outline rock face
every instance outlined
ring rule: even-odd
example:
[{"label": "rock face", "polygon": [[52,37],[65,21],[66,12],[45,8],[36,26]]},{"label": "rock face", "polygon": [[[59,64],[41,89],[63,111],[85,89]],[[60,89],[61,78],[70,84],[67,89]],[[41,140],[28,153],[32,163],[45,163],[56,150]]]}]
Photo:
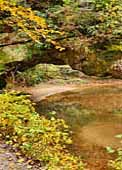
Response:
[{"label": "rock face", "polygon": [[[92,76],[102,76],[111,75],[115,78],[122,78],[122,59],[120,59],[122,55],[122,54],[119,54],[116,58],[116,54],[111,53],[111,54],[106,51],[104,52],[99,51],[99,52],[92,51],[92,52],[86,51],[88,52],[85,51],[83,47],[79,46],[80,42],[74,43],[78,41],[74,41],[73,47],[67,47],[65,51],[60,52],[56,49],[42,50],[37,49],[35,51],[33,46],[29,44],[28,45],[26,44],[22,45],[22,44],[7,46],[0,48],[0,63],[4,62],[5,64],[5,68],[8,70],[5,76],[11,72],[23,71],[36,65],[42,63],[60,65],[68,65],[72,67],[72,69],[81,71],[87,75]],[[14,36],[11,32],[11,36],[13,35],[14,39],[10,41],[10,38],[8,38],[7,43],[8,43],[15,42],[18,40],[18,36]],[[5,35],[3,36],[5,37],[0,37],[0,42],[5,43],[2,39],[7,39],[8,35],[9,34]],[[26,39],[21,39],[24,40]]]},{"label": "rock face", "polygon": [[112,76],[113,78],[117,78],[122,79],[122,61],[121,54],[117,55],[119,56],[114,56],[114,55],[110,57],[106,56],[93,53],[92,53],[88,55],[83,57],[82,55],[77,56],[76,58],[75,54],[72,58],[72,60],[69,59],[69,64],[72,68],[80,71],[86,74],[86,75],[93,76],[103,77],[108,76]]},{"label": "rock face", "polygon": [[[58,60],[62,60],[64,64],[70,65],[72,69],[81,71],[87,75],[92,76],[104,77],[105,76],[111,75],[116,78],[120,78],[122,77],[118,76],[117,75],[121,75],[122,73],[120,73],[122,69],[120,69],[120,65],[121,65],[122,65],[122,62],[120,63],[121,54],[117,55],[114,54],[114,53],[110,55],[110,54],[106,52],[105,54],[100,52],[98,53],[93,52],[86,54],[85,53],[82,49],[72,49],[74,50],[69,49],[67,50],[62,52],[58,52],[56,51],[50,52],[53,54],[51,58],[54,59],[50,62],[53,62],[53,60],[57,61]],[[118,65],[116,70],[117,74],[116,76],[114,73],[113,75],[112,67],[113,63],[117,63],[115,64]],[[48,58],[50,58],[50,55],[48,55]]]}]

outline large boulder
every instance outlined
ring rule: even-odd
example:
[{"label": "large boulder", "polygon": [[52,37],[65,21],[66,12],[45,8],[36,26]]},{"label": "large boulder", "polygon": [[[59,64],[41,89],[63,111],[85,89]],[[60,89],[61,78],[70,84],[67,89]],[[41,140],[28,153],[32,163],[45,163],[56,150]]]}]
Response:
[{"label": "large boulder", "polygon": [[118,78],[122,79],[122,59],[118,59],[120,60],[115,61],[112,65],[110,69],[110,70],[112,77],[117,78]]}]

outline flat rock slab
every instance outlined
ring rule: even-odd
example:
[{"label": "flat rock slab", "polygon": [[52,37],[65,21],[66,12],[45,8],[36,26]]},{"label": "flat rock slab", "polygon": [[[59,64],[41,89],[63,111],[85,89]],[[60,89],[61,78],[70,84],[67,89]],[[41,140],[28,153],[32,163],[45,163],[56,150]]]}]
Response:
[{"label": "flat rock slab", "polygon": [[43,84],[39,84],[41,85],[36,85],[33,89],[32,87],[25,89],[25,91],[33,95],[32,96],[32,97],[35,102],[41,101],[42,100],[49,96],[56,94],[62,93],[63,92],[70,91],[76,89],[76,87],[72,85],[51,85],[47,84],[49,85]]}]

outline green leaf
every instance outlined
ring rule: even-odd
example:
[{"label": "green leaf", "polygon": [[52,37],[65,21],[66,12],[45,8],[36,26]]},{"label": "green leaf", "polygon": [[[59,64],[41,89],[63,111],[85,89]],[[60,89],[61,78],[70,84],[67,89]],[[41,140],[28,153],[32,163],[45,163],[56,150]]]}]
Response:
[{"label": "green leaf", "polygon": [[107,146],[106,149],[108,153],[114,153],[116,151],[114,149],[109,146]]}]

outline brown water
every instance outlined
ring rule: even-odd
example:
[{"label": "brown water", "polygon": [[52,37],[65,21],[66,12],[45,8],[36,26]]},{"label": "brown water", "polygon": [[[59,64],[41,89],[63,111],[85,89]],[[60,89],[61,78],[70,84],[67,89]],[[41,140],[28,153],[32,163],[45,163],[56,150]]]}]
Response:
[{"label": "brown water", "polygon": [[50,111],[55,111],[58,117],[65,119],[70,126],[73,133],[73,142],[72,151],[76,154],[81,156],[88,165],[89,170],[108,170],[107,164],[108,160],[114,158],[107,153],[105,148],[108,146],[115,148],[122,146],[119,139],[115,137],[117,134],[122,134],[122,85],[118,85],[116,86],[112,85],[110,86],[103,86],[99,87],[99,86],[83,89],[78,88],[78,89],[62,93],[55,95],[53,95],[42,101],[39,104],[38,110],[40,110],[46,113]]}]

